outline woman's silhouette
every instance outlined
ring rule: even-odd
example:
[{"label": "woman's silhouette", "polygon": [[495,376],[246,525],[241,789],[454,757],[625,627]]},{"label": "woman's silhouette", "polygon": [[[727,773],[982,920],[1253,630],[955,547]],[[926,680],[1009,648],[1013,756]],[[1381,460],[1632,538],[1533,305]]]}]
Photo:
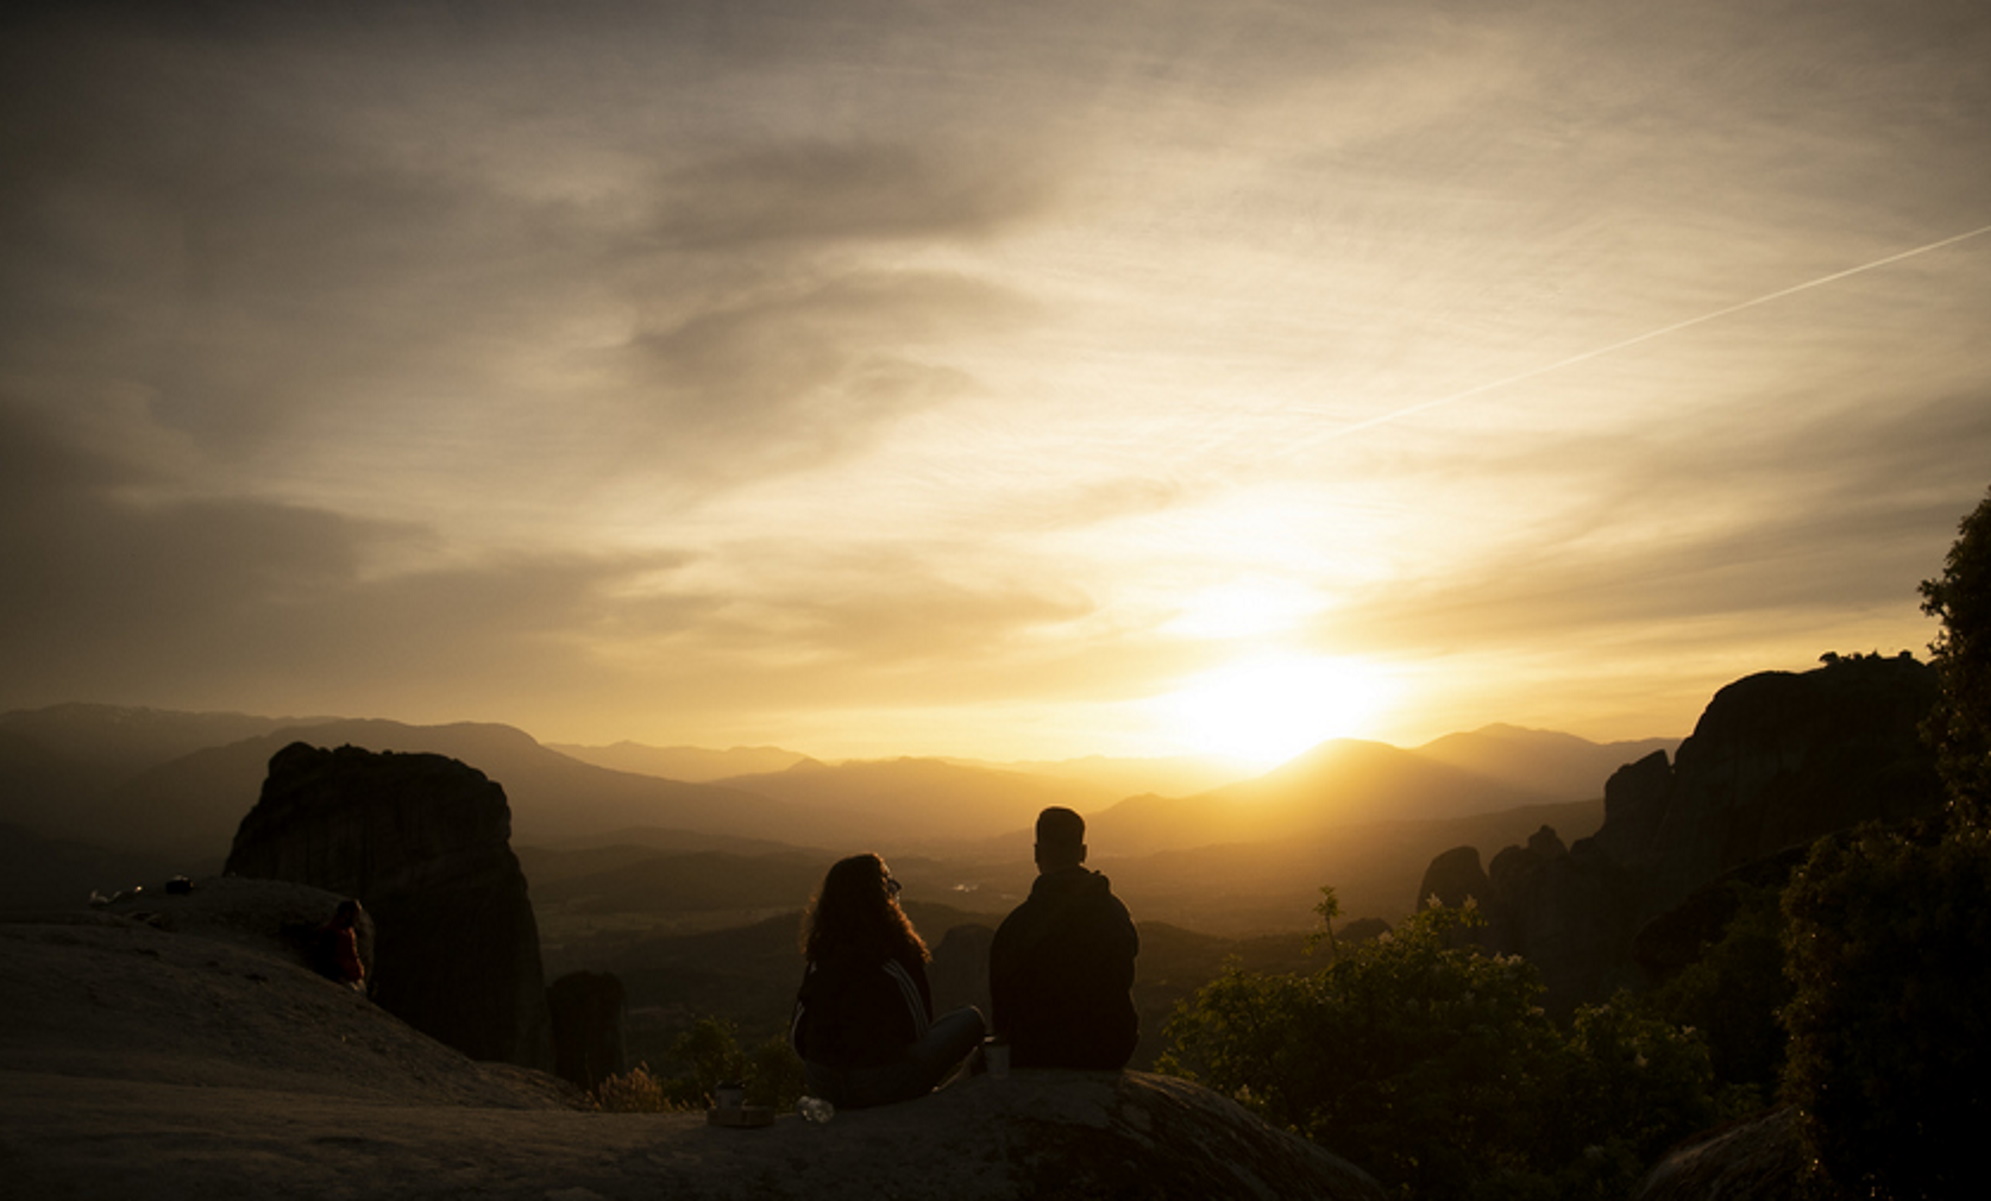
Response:
[{"label": "woman's silhouette", "polygon": [[804,1062],[808,1092],[844,1107],[857,1108],[911,1099],[928,1093],[979,1044],[985,1029],[981,1012],[969,1006],[934,1020],[925,966],[929,952],[896,899],[900,887],[878,855],[863,854],[841,860],[830,868],[806,919],[803,951],[808,961],[791,1022],[791,1043]]}]

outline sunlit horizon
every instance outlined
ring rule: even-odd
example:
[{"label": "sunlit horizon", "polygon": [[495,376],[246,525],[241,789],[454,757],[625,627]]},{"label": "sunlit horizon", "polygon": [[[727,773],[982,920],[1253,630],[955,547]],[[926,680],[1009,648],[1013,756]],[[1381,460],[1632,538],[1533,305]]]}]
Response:
[{"label": "sunlit horizon", "polygon": [[882,5],[700,6],[43,6],[8,26],[0,368],[1,710],[80,700],[168,709],[510,723],[551,742],[786,746],[823,758],[935,755],[1001,760],[1223,753],[1264,765],[1336,736],[1412,745],[1497,722],[1605,740],[1684,736],[1718,687],[1755,671],[1808,669],[1824,652],[1924,652],[1934,629],[1917,604],[1991,465],[1991,18],[1929,4],[1758,12],[1711,0],[1642,8],[1550,2],[1483,12],[1434,3],[937,9]]}]

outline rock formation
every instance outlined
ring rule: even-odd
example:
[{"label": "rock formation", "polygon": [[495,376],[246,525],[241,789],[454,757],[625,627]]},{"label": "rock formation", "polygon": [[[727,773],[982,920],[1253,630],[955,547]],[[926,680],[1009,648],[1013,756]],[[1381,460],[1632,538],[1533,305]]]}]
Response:
[{"label": "rock formation", "polygon": [[474,1058],[550,1069],[552,1058],[537,930],[523,875],[509,846],[510,812],[503,790],[475,769],[438,755],[377,753],[349,746],[330,751],[295,742],[272,757],[259,802],[241,821],[225,870],[234,875],[303,883],[362,900],[376,923],[374,999],[409,1024]]},{"label": "rock formation", "polygon": [[1443,853],[1433,859],[1421,881],[1418,892],[1419,908],[1425,908],[1432,900],[1447,908],[1462,907],[1469,899],[1483,905],[1492,895],[1490,882],[1482,866],[1478,849],[1471,847],[1459,847]]},{"label": "rock formation", "polygon": [[1648,1172],[1632,1194],[1633,1201],[1702,1201],[1710,1197],[1726,1201],[1795,1201],[1818,1194],[1806,1186],[1807,1151],[1798,1130],[1796,1111],[1784,1107],[1710,1131],[1676,1147]]},{"label": "rock formation", "polygon": [[1520,953],[1540,968],[1553,1011],[1606,997],[1618,986],[1639,983],[1631,948],[1640,928],[1724,874],[1798,849],[1821,835],[1870,819],[1896,819],[1939,809],[1944,794],[1918,727],[1937,697],[1933,670],[1909,657],[1855,656],[1803,673],[1762,672],[1718,691],[1672,764],[1661,751],[1619,769],[1605,785],[1606,819],[1597,834],[1568,848],[1545,826],[1523,847],[1508,847],[1495,856],[1481,880],[1477,852],[1461,847],[1436,858],[1427,872],[1421,895],[1436,893],[1449,905],[1471,894],[1489,918],[1484,944],[1503,953]]},{"label": "rock formation", "polygon": [[1836,658],[1821,668],[1799,674],[1772,672],[1749,676],[1717,691],[1668,773],[1656,756],[1621,770],[1607,787],[1606,821],[1592,841],[1636,881],[1638,908],[1646,918],[1663,911],[1723,872],[1862,821],[1899,819],[1940,808],[1943,790],[1919,729],[1938,697],[1934,670],[1910,658]]},{"label": "rock formation", "polygon": [[580,971],[561,976],[547,990],[555,1074],[589,1091],[607,1077],[627,1071],[624,1025],[626,996],[621,980],[612,973]]}]

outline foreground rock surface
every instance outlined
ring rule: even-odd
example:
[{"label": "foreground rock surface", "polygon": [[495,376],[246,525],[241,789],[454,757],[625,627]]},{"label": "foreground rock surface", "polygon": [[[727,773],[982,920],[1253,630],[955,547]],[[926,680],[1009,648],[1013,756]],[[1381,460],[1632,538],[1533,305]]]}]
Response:
[{"label": "foreground rock surface", "polygon": [[397,1104],[455,1104],[549,1108],[571,1107],[578,1094],[547,1075],[499,1064],[481,1064],[415,1030],[358,993],[315,973],[281,935],[282,925],[330,912],[340,898],[321,890],[283,882],[209,878],[182,897],[151,889],[99,911],[78,911],[66,923],[0,924],[0,1070],[87,1079],[91,1091],[114,1093],[139,1082],[178,1086],[196,1095],[210,1089],[271,1090]]},{"label": "foreground rock surface", "polygon": [[1780,1108],[1702,1135],[1674,1149],[1648,1173],[1633,1194],[1633,1201],[1699,1201],[1716,1197],[1724,1201],[1798,1201],[1807,1196],[1805,1174],[1809,1156],[1798,1130],[1796,1111]]},{"label": "foreground rock surface", "polygon": [[[80,915],[73,924],[0,925],[0,1157],[9,1187],[24,1196],[395,1198],[467,1196],[588,1201],[592,1198],[1038,1198],[1383,1197],[1373,1181],[1324,1149],[1268,1127],[1232,1103],[1187,1082],[1139,1073],[1017,1073],[1003,1081],[977,1078],[915,1103],[840,1114],[821,1127],[787,1114],[762,1130],[709,1127],[701,1114],[607,1115],[573,1109],[573,1093],[546,1074],[472,1060],[428,1038],[229,920],[168,918],[143,907],[132,913]],[[220,880],[219,889],[284,887]]]}]

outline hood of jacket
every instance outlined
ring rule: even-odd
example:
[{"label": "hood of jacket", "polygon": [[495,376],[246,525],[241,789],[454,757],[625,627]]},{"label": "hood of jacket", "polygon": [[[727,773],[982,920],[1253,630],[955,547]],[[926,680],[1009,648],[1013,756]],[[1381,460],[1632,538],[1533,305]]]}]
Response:
[{"label": "hood of jacket", "polygon": [[1081,865],[1040,874],[1032,885],[1031,897],[1049,900],[1075,899],[1090,896],[1110,896],[1110,881],[1103,873],[1086,869]]}]

